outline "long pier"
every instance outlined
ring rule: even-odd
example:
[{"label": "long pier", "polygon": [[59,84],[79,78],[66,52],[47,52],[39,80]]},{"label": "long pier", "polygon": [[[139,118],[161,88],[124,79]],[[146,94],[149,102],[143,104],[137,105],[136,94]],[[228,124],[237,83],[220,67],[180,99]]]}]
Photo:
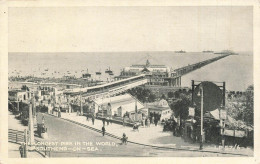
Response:
[{"label": "long pier", "polygon": [[176,69],[172,72],[170,77],[165,78],[164,80],[168,82],[169,86],[176,87],[181,87],[181,78],[182,76],[198,69],[204,66],[209,64],[226,57],[230,55],[223,55],[221,56],[220,56],[203,61],[189,65]]},{"label": "long pier", "polygon": [[230,55],[223,55],[221,56],[220,56],[213,58],[203,61],[190,65],[179,68],[174,70],[176,74],[175,75],[176,77],[185,75],[186,74],[196,70],[204,66],[214,62],[221,59],[226,57]]}]

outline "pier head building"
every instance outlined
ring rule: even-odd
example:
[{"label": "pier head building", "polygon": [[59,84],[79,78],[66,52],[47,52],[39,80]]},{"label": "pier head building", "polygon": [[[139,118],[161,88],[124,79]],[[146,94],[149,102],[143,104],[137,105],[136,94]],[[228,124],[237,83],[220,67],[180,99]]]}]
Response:
[{"label": "pier head building", "polygon": [[134,76],[140,75],[141,74],[145,74],[148,81],[147,85],[156,86],[164,86],[181,87],[181,76],[178,76],[175,71],[171,69],[167,66],[163,65],[159,65],[151,64],[149,60],[147,60],[145,64],[134,64],[128,67],[123,68],[123,69],[120,74],[120,75],[115,77],[115,80],[119,80],[128,78]]}]

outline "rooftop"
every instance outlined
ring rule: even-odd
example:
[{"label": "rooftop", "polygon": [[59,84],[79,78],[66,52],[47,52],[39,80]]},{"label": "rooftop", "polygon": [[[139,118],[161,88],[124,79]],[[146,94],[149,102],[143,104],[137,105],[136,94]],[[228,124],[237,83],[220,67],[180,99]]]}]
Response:
[{"label": "rooftop", "polygon": [[121,95],[113,97],[108,98],[98,99],[94,100],[94,101],[98,106],[107,105],[109,103],[111,104],[112,108],[116,108],[120,107],[120,106],[124,108],[128,108],[134,110],[135,103],[136,105],[137,103],[137,108],[140,109],[140,108],[144,108],[144,105],[132,96],[129,94],[123,94],[125,95]]}]

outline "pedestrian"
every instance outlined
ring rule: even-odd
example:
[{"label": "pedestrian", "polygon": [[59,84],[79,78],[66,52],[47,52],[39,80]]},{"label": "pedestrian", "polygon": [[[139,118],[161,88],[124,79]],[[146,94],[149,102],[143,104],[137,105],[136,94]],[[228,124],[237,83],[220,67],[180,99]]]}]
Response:
[{"label": "pedestrian", "polygon": [[92,115],[92,123],[94,126],[95,119],[94,115],[93,117]]},{"label": "pedestrian", "polygon": [[147,119],[147,127],[150,127],[150,119]]},{"label": "pedestrian", "polygon": [[136,122],[133,126],[133,131],[138,131],[139,133],[139,126]]},{"label": "pedestrian", "polygon": [[145,127],[145,119],[143,119],[142,122],[143,127]]},{"label": "pedestrian", "polygon": [[58,114],[59,119],[61,116],[61,109],[59,107]]},{"label": "pedestrian", "polygon": [[87,113],[86,116],[86,120],[89,121],[89,117]]},{"label": "pedestrian", "polygon": [[173,120],[173,126],[172,124],[173,128],[173,135],[176,136],[176,128],[177,124],[175,120]]},{"label": "pedestrian", "polygon": [[104,126],[102,127],[102,131],[103,137],[105,135],[105,131],[106,131]]},{"label": "pedestrian", "polygon": [[19,148],[21,158],[25,158],[24,151],[24,144],[22,144]]},{"label": "pedestrian", "polygon": [[154,124],[154,116],[152,116],[152,120],[151,123]]},{"label": "pedestrian", "polygon": [[161,114],[159,114],[158,117],[158,122],[161,118]]},{"label": "pedestrian", "polygon": [[128,136],[127,138],[125,133],[123,133],[122,141],[123,142],[121,143],[126,145],[127,144]]},{"label": "pedestrian", "polygon": [[158,122],[157,118],[156,120],[155,118],[155,126],[157,126]]},{"label": "pedestrian", "polygon": [[102,118],[103,126],[105,126],[105,118]]},{"label": "pedestrian", "polygon": [[107,126],[109,125],[109,117],[106,118]]}]

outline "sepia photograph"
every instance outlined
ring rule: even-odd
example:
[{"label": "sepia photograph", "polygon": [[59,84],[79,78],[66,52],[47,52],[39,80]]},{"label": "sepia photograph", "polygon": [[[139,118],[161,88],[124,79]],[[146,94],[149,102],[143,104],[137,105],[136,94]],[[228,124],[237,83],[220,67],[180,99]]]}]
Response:
[{"label": "sepia photograph", "polygon": [[91,157],[254,157],[254,81],[253,6],[75,6],[73,7],[8,7],[8,101],[8,133],[8,158],[67,158],[74,157],[78,158]]}]

